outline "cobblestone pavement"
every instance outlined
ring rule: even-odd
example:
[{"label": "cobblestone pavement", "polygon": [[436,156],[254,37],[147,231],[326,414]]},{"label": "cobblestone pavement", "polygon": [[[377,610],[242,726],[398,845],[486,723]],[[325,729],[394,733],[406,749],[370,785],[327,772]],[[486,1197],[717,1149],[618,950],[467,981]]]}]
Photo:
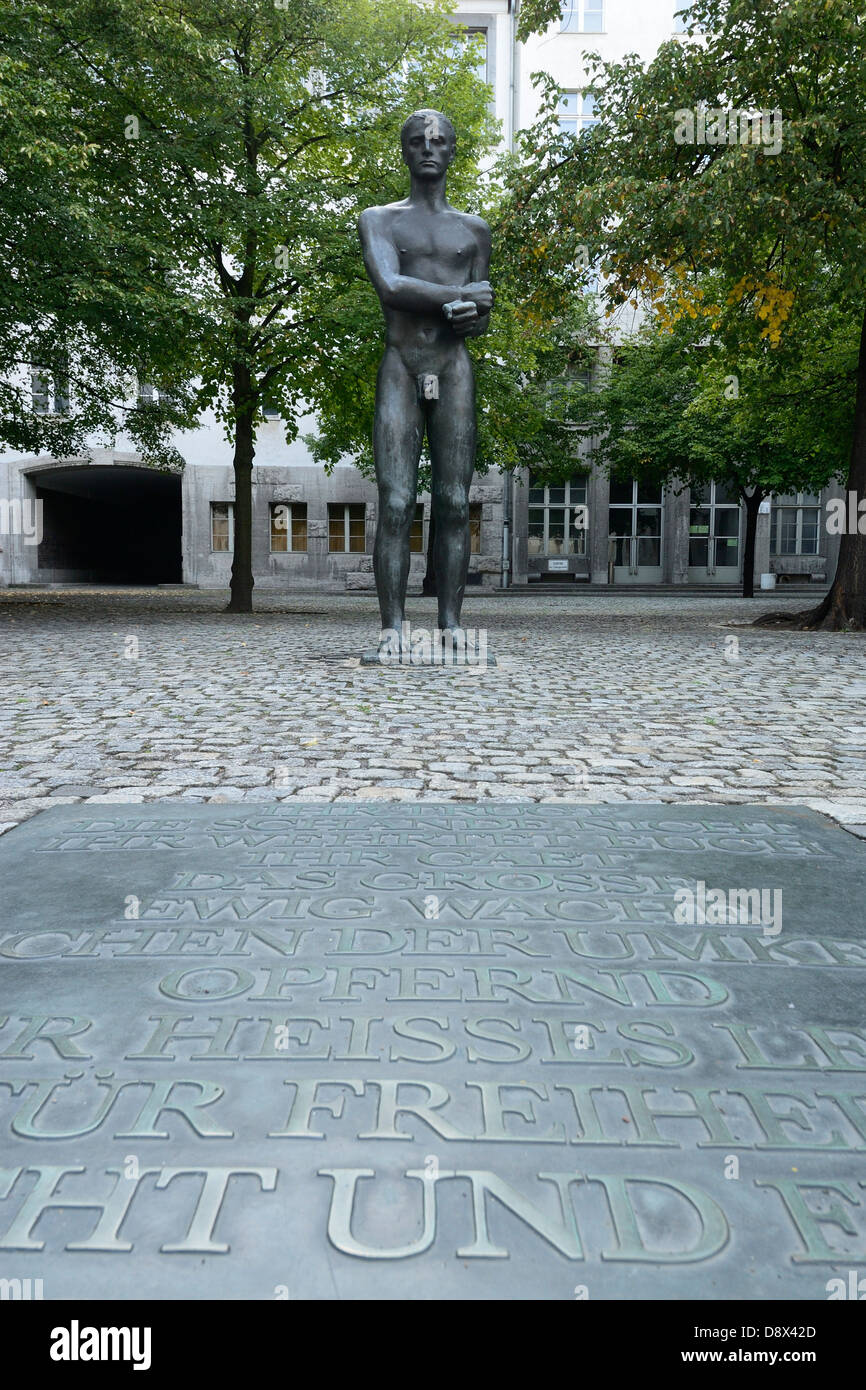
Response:
[{"label": "cobblestone pavement", "polygon": [[[255,615],[227,616],[223,592],[131,590],[0,591],[4,678],[0,819],[3,829],[54,804],[185,800],[225,802],[294,799],[526,800],[798,803],[829,813],[860,835],[866,835],[866,635],[755,631],[743,625],[765,610],[808,605],[802,596],[744,601],[736,597],[603,595],[470,596],[463,611],[466,624],[486,628],[497,667],[478,669],[360,667],[356,658],[375,641],[378,624],[374,598],[257,594]],[[415,625],[434,625],[435,605],[415,598],[408,614]]]}]

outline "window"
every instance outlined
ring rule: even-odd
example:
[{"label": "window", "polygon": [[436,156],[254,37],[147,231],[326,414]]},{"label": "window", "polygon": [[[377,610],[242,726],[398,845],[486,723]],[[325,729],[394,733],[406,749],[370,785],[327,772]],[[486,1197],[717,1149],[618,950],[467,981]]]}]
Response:
[{"label": "window", "polygon": [[815,494],[799,493],[794,495],[774,498],[771,510],[771,532],[770,548],[773,555],[819,555],[820,512],[819,499]]},{"label": "window", "polygon": [[289,503],[277,502],[270,505],[270,551],[275,552],[307,552],[307,505],[303,503]]},{"label": "window", "polygon": [[530,474],[528,504],[528,556],[586,555],[586,533],[585,526],[574,524],[585,520],[584,516],[575,516],[575,507],[585,507],[587,492],[587,474],[575,474],[566,483],[549,485],[535,474]]},{"label": "window", "polygon": [[351,504],[343,504],[337,503],[328,505],[329,531],[329,552],[357,552],[364,553],[366,549],[366,534],[365,527],[366,507],[365,503]]},{"label": "window", "polygon": [[234,512],[234,504],[229,502],[211,502],[211,547],[212,551],[228,552],[233,550]]},{"label": "window", "polygon": [[591,372],[570,369],[558,377],[553,377],[548,380],[545,390],[546,400],[546,410],[548,419],[561,421],[567,424],[574,422],[570,409],[573,405],[577,389],[581,387],[588,391],[591,386]]},{"label": "window", "polygon": [[40,368],[32,368],[31,373],[32,405],[35,414],[48,414],[50,410],[50,379]]},{"label": "window", "polygon": [[69,385],[68,377],[65,375],[54,377],[54,408],[57,415],[68,415],[70,410]]},{"label": "window", "polygon": [[468,27],[463,29],[457,41],[457,45],[464,46],[468,41],[472,46],[476,55],[475,72],[478,78],[484,82],[488,82],[488,32],[486,28]]},{"label": "window", "polygon": [[603,33],[604,10],[602,0],[564,0],[561,13],[560,32],[583,33]]},{"label": "window", "polygon": [[35,415],[68,415],[70,407],[68,378],[64,375],[53,375],[45,368],[36,366],[31,368],[32,409]]},{"label": "window", "polygon": [[182,408],[182,397],[177,388],[170,385],[154,385],[142,377],[137,377],[136,395],[138,407],[153,405],[157,403],[178,409]]},{"label": "window", "polygon": [[470,549],[470,553],[475,554],[481,553],[482,503],[472,503],[469,507]]},{"label": "window", "polygon": [[583,95],[577,91],[566,91],[561,94],[557,105],[556,116],[560,130],[564,133],[576,136],[598,124],[595,98],[590,95]]},{"label": "window", "polygon": [[424,553],[424,536],[423,529],[424,511],[423,504],[417,504],[410,531],[410,552],[417,553]]},{"label": "window", "polygon": [[266,420],[280,419],[280,408],[271,400],[265,399],[262,404],[262,412]]}]

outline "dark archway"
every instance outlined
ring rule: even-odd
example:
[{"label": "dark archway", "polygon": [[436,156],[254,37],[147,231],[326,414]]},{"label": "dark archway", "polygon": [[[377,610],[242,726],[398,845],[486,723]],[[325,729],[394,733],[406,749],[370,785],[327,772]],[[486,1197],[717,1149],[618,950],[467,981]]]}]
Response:
[{"label": "dark archway", "polygon": [[39,576],[49,582],[106,583],[145,585],[182,582],[182,512],[180,476],[143,468],[108,465],[57,467],[30,476],[42,505],[42,540],[38,550]]}]

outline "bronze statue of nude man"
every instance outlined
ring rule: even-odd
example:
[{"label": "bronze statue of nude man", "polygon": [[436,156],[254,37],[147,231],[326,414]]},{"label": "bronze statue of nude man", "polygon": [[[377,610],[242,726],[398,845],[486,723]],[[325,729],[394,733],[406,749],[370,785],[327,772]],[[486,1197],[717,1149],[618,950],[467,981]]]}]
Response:
[{"label": "bronze statue of nude man", "polygon": [[381,301],[386,327],[386,348],[378,371],[374,429],[374,455],[379,496],[379,513],[374,552],[374,570],[383,630],[402,631],[410,557],[410,532],[416,505],[418,466],[426,428],[432,471],[432,506],[435,519],[434,559],[441,630],[458,631],[469,560],[469,489],[474,467],[476,435],[474,375],[464,338],[486,332],[494,297],[489,283],[490,229],[483,219],[454,210],[445,198],[446,173],[457,148],[454,127],[442,113],[421,109],[408,118],[401,130],[402,153],[411,175],[410,195],[402,201],[365,210],[358,221],[366,269]]}]

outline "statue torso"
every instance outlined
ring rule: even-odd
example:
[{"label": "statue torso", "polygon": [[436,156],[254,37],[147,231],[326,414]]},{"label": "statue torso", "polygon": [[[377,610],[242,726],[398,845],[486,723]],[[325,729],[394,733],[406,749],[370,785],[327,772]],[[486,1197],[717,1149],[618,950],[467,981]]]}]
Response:
[{"label": "statue torso", "polygon": [[399,208],[389,211],[388,220],[394,243],[399,255],[401,273],[438,283],[466,284],[470,282],[477,243],[468,217],[452,209],[433,214],[415,207]]},{"label": "statue torso", "polygon": [[[474,262],[478,244],[470,217],[451,208],[436,213],[411,205],[393,204],[381,209],[391,239],[398,254],[400,274],[440,284],[465,285],[474,280]],[[441,311],[435,314],[411,313],[383,306],[389,347],[396,348],[411,372],[442,372],[449,359],[467,354],[464,342],[453,333]]]}]

